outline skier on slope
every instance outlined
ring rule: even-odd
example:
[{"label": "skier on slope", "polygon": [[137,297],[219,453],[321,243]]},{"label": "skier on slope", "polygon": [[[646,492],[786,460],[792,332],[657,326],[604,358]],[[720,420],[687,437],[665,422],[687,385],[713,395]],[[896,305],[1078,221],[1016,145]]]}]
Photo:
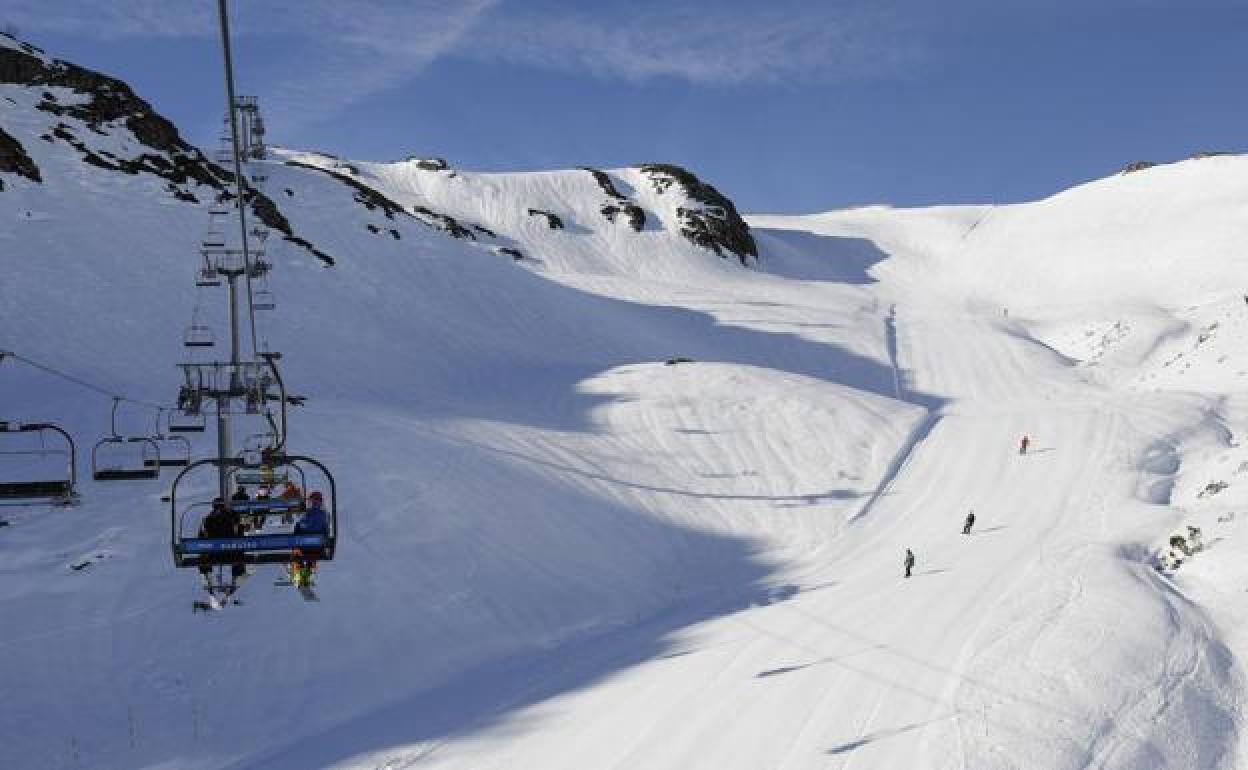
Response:
[{"label": "skier on slope", "polygon": [[915,564],[915,557],[911,549],[907,548],[904,563],[905,572],[904,577],[907,578],[911,577],[912,571]]},{"label": "skier on slope", "polygon": [[[309,494],[307,501],[307,510],[299,522],[295,524],[294,535],[328,535],[328,517],[323,507],[323,494],[316,490]],[[314,548],[297,548],[292,551],[291,582],[297,587],[311,585],[311,578],[322,550]]]},{"label": "skier on slope", "polygon": [[1030,444],[1030,439],[1028,435],[1024,435],[1020,441],[1019,454],[1024,455],[1026,454]]},{"label": "skier on slope", "polygon": [[966,516],[962,533],[965,535],[969,535],[974,524],[975,520],[975,515],[972,509]]}]

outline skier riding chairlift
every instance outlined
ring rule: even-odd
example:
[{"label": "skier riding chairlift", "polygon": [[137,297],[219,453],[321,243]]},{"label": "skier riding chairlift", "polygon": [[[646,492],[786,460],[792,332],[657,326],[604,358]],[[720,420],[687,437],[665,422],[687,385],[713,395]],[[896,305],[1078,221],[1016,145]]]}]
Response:
[{"label": "skier riding chairlift", "polygon": [[[294,530],[295,535],[328,535],[328,522],[327,515],[323,507],[323,494],[318,491],[313,491],[307,497],[307,510],[296,524]],[[313,573],[316,569],[317,560],[321,554],[320,549],[293,549],[291,566],[291,582],[297,587],[310,586]]]}]

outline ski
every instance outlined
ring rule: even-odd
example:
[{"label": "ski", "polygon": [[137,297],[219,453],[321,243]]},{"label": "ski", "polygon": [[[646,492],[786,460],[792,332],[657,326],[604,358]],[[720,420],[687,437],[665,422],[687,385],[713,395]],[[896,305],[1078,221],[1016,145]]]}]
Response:
[{"label": "ski", "polygon": [[207,600],[195,600],[193,603],[193,612],[204,612],[221,611],[225,606],[215,597],[211,597]]}]

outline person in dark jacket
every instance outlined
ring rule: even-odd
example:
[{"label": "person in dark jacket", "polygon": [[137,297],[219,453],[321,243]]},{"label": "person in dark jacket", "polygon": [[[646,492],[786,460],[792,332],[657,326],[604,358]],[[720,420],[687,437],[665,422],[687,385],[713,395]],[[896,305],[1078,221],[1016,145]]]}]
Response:
[{"label": "person in dark jacket", "polygon": [[903,577],[909,578],[912,574],[912,570],[915,564],[915,557],[912,551],[907,547],[904,562],[905,573]]},{"label": "person in dark jacket", "polygon": [[[214,500],[212,510],[200,523],[199,538],[216,539],[242,537],[242,528],[237,515],[228,509],[219,497]],[[231,564],[231,583],[226,592],[226,597],[236,591],[238,579],[245,574],[245,568],[238,552],[220,552],[201,555],[199,570],[207,587],[211,588],[211,569],[216,565]]]},{"label": "person in dark jacket", "polygon": [[[294,535],[328,535],[328,516],[323,507],[323,494],[317,490],[308,494],[306,511],[294,527]],[[316,568],[317,560],[321,554],[321,549],[313,548],[300,548],[292,550],[291,581],[295,586],[311,586],[312,575]]]},{"label": "person in dark jacket", "polygon": [[974,524],[975,520],[975,515],[972,509],[966,516],[962,533],[965,535],[969,535]]},{"label": "person in dark jacket", "polygon": [[1030,439],[1028,435],[1024,435],[1020,441],[1019,452],[1020,455],[1024,455],[1027,453],[1030,443]]}]

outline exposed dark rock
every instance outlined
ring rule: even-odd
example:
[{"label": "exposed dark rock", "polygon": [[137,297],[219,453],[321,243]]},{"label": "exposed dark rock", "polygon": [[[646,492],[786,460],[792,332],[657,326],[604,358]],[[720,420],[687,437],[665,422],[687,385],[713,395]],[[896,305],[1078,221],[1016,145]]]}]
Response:
[{"label": "exposed dark rock", "polygon": [[380,232],[380,228],[372,223],[366,225],[366,229],[372,233],[376,234]]},{"label": "exposed dark rock", "polygon": [[413,218],[425,225],[441,230],[456,238],[476,239],[474,233],[452,217],[431,210],[422,206],[413,206],[410,212],[375,189],[357,180],[336,171],[297,161],[286,161],[287,165],[313,170],[330,176],[355,189],[354,199],[370,210],[381,209],[387,218],[392,220],[401,215]]},{"label": "exposed dark rock", "polygon": [[422,206],[413,206],[412,209],[417,219],[425,224],[444,231],[454,238],[476,240],[475,234],[451,216],[436,212]]},{"label": "exposed dark rock", "polygon": [[629,220],[629,224],[635,232],[639,232],[643,230],[646,222],[646,216],[644,210],[639,206],[635,204],[627,204],[624,208]]},{"label": "exposed dark rock", "polygon": [[289,197],[294,197],[295,193],[291,188],[285,188],[284,190],[285,194]]},{"label": "exposed dark rock", "polygon": [[553,230],[564,228],[564,224],[560,218],[555,214],[551,212],[539,209],[529,208],[527,212],[529,216],[542,216],[546,218],[548,228]]},{"label": "exposed dark rock", "polygon": [[1207,158],[1232,155],[1230,154],[1234,154],[1228,151],[1197,151],[1190,157],[1193,159],[1203,159]]},{"label": "exposed dark rock", "polygon": [[673,357],[666,360],[665,363],[667,365],[675,365],[687,363],[692,363],[693,359],[686,357]]},{"label": "exposed dark rock", "polygon": [[1122,173],[1133,173],[1151,168],[1157,165],[1155,162],[1140,160],[1136,161],[1132,161],[1125,166]]},{"label": "exposed dark rock", "polygon": [[[13,173],[38,183],[42,183],[42,176],[38,167],[19,141],[0,128],[0,172]],[[0,177],[0,190],[4,189],[3,179]]]},{"label": "exposed dark rock", "polygon": [[520,250],[510,247],[501,247],[497,249],[498,253],[512,256],[513,259],[517,261],[524,259],[524,255]]},{"label": "exposed dark rock", "polygon": [[197,204],[199,203],[199,199],[194,194],[180,188],[171,184],[166,187],[174,197],[182,201]]},{"label": "exposed dark rock", "polygon": [[447,160],[443,158],[419,158],[415,156],[409,156],[406,160],[410,162],[414,162],[418,169],[429,171],[439,171],[449,169],[449,164]]},{"label": "exposed dark rock", "polygon": [[335,266],[335,260],[330,256],[321,251],[315,247],[308,241],[300,236],[292,235],[285,235],[284,239],[301,247],[318,258],[328,267]]},{"label": "exposed dark rock", "polygon": [[690,172],[678,166],[667,164],[646,164],[639,169],[649,177],[657,193],[662,194],[677,184],[691,201],[703,204],[703,208],[679,207],[678,212],[682,235],[698,245],[711,250],[722,257],[724,249],[734,254],[743,265],[748,265],[748,257],[757,257],[757,248],[748,226],[740,216],[732,202],[710,185],[703,182]]},{"label": "exposed dark rock", "polygon": [[588,167],[581,167],[592,175],[601,189],[609,196],[610,200],[602,205],[599,210],[608,221],[614,223],[621,210],[625,213],[633,230],[640,232],[644,227],[646,220],[645,211],[639,206],[631,201],[616,188],[611,177],[603,171]]},{"label": "exposed dark rock", "polygon": [[627,197],[620,193],[614,185],[613,181],[610,176],[601,170],[589,167],[581,167],[586,171],[590,173],[595,179],[600,188],[610,197],[616,200],[622,201],[627,200]]},{"label": "exposed dark rock", "polygon": [[356,192],[354,199],[370,210],[381,209],[387,218],[393,220],[397,214],[402,214],[406,213],[401,205],[391,200],[373,188],[340,172],[315,165],[293,160],[287,160],[286,165],[307,169],[326,174],[353,188]]},{"label": "exposed dark rock", "polygon": [[495,239],[499,238],[495,232],[488,228],[478,224],[473,224],[472,227],[475,230],[486,235],[491,238]]},{"label": "exposed dark rock", "polygon": [[[0,82],[36,87],[63,87],[87,98],[76,104],[61,104],[55,94],[45,89],[37,108],[54,115],[71,117],[81,121],[93,132],[105,135],[120,123],[148,150],[131,159],[103,156],[75,137],[67,124],[59,123],[50,136],[64,141],[80,153],[85,163],[130,174],[151,173],[168,181],[167,189],[177,199],[190,202],[199,199],[187,186],[191,183],[207,186],[222,194],[234,179],[232,173],[208,160],[200,151],[183,140],[173,124],[157,113],[124,82],[61,60],[45,60],[37,47],[22,43],[20,49],[0,48]],[[301,238],[294,237],[288,222],[269,198],[259,191],[248,190],[247,200],[258,218],[329,265],[335,261]]]},{"label": "exposed dark rock", "polygon": [[630,202],[619,205],[608,203],[602,205],[599,210],[608,221],[614,223],[618,215],[623,211],[627,217],[629,225],[635,231],[639,232],[644,228],[646,217],[644,210],[636,204]]},{"label": "exposed dark rock", "polygon": [[396,240],[400,240],[401,236],[398,230],[391,228],[387,230],[391,236]]}]

